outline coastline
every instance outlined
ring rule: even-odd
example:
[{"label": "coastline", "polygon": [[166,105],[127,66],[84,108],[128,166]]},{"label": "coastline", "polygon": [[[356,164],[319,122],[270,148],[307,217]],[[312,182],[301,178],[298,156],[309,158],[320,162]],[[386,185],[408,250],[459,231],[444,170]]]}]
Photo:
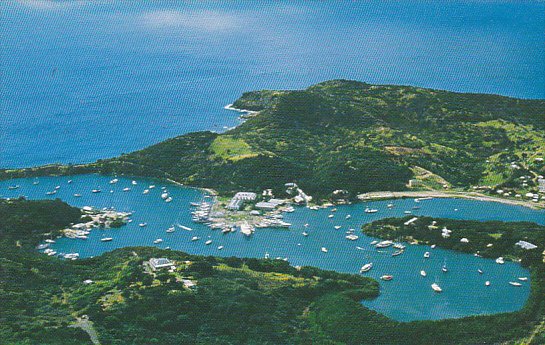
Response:
[{"label": "coastline", "polygon": [[489,202],[494,202],[525,207],[537,210],[545,210],[545,205],[542,203],[533,203],[532,201],[516,200],[495,197],[473,192],[454,192],[432,191],[403,191],[397,192],[381,191],[379,192],[371,192],[358,195],[358,199],[362,201],[395,199],[406,198],[423,198],[427,197],[438,198],[461,198]]}]

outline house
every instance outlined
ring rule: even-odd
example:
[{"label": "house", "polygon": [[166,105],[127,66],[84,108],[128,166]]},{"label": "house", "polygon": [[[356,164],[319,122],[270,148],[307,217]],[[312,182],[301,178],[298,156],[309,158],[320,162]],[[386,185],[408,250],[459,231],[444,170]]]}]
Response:
[{"label": "house", "polygon": [[259,202],[254,206],[257,208],[262,210],[271,211],[275,209],[278,205],[274,203],[268,202]]},{"label": "house", "polygon": [[545,193],[545,178],[539,178],[538,180],[538,184],[539,192],[541,193]]},{"label": "house", "polygon": [[235,195],[230,201],[226,208],[230,210],[239,210],[242,206],[245,203],[243,202],[254,201],[257,197],[256,193],[250,192],[239,192],[235,194]]},{"label": "house", "polygon": [[184,287],[191,289],[192,288],[196,287],[196,283],[195,283],[192,281],[188,279],[182,279],[182,280]]},{"label": "house", "polygon": [[155,271],[159,269],[168,267],[169,268],[175,264],[167,258],[151,258],[149,261],[149,263],[152,269]]},{"label": "house", "polygon": [[412,188],[413,187],[417,187],[422,186],[422,181],[420,180],[414,179],[410,179],[408,185],[408,186]]},{"label": "house", "polygon": [[537,248],[537,246],[533,244],[526,241],[522,241],[522,240],[515,243],[515,245],[527,250],[529,250]]}]

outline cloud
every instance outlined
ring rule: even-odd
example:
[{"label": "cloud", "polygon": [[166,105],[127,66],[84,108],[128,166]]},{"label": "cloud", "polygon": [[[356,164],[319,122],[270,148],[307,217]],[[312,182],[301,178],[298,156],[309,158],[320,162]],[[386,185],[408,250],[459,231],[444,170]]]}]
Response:
[{"label": "cloud", "polygon": [[161,10],[149,12],[142,15],[142,21],[144,25],[153,28],[183,28],[209,32],[226,31],[242,27],[243,20],[238,16],[223,11],[211,10],[199,11]]}]

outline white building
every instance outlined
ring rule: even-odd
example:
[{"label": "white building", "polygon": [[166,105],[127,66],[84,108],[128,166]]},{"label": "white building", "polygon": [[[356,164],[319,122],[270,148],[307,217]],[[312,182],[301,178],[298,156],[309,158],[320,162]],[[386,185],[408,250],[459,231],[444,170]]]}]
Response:
[{"label": "white building", "polygon": [[524,249],[529,250],[537,248],[537,246],[533,244],[526,241],[521,241],[523,240],[519,241],[515,244],[515,245],[519,246]]},{"label": "white building", "polygon": [[243,202],[254,201],[257,197],[256,193],[250,192],[237,192],[226,207],[227,209],[232,210],[239,210],[242,206],[245,203]]},{"label": "white building", "polygon": [[149,261],[149,263],[151,267],[154,271],[159,269],[173,266],[174,264],[173,262],[166,258],[151,258]]}]

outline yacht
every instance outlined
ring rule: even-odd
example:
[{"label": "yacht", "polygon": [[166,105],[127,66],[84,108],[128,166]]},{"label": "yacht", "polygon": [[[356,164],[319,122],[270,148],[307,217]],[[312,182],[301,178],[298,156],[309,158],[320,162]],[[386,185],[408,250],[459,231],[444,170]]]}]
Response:
[{"label": "yacht", "polygon": [[113,179],[108,183],[113,184],[114,184],[118,182],[119,181],[116,177],[115,179]]},{"label": "yacht", "polygon": [[322,252],[327,253],[328,252],[327,248],[323,247],[321,249]]},{"label": "yacht", "polygon": [[132,189],[128,187],[122,189],[124,190],[122,191],[127,192],[131,190]]},{"label": "yacht", "polygon": [[517,282],[509,282],[509,284],[513,286],[518,287],[522,286],[522,284]]},{"label": "yacht", "polygon": [[180,225],[177,226],[184,230],[188,231],[192,231],[192,228],[186,226]]},{"label": "yacht", "polygon": [[430,252],[425,252],[424,254],[424,258],[429,258],[430,256]]},{"label": "yacht", "polygon": [[145,189],[143,192],[143,194],[148,194],[150,192],[149,189]]},{"label": "yacht", "polygon": [[505,262],[503,257],[499,257],[494,261],[498,264],[504,264]]},{"label": "yacht", "polygon": [[380,277],[380,279],[385,281],[389,281],[393,279],[393,276],[391,275],[384,275]]},{"label": "yacht", "polygon": [[163,242],[163,240],[159,238],[159,239],[154,240],[153,242],[154,244],[158,244]]},{"label": "yacht", "polygon": [[199,237],[195,236],[191,238],[191,241],[197,241],[201,238]]},{"label": "yacht", "polygon": [[426,271],[422,270],[421,269],[420,274],[422,277],[426,277],[427,275]]},{"label": "yacht", "polygon": [[335,215],[332,214],[328,215],[328,218],[333,218],[334,216]]},{"label": "yacht", "polygon": [[173,233],[175,230],[176,229],[172,226],[170,227],[165,231],[168,233]]},{"label": "yacht", "polygon": [[218,248],[216,249],[221,250],[225,247],[221,245],[221,246],[216,247]]},{"label": "yacht", "polygon": [[131,183],[133,184],[131,185],[137,185],[137,183],[134,179]]},{"label": "yacht", "polygon": [[486,281],[485,284],[485,286],[490,286],[490,281]]},{"label": "yacht", "polygon": [[442,290],[440,286],[436,283],[433,283],[431,286],[434,291],[437,292],[442,292]]},{"label": "yacht", "polygon": [[82,195],[77,193],[72,195],[75,197],[81,197]]},{"label": "yacht", "polygon": [[372,269],[373,265],[372,263],[368,263],[364,265],[360,268],[360,273],[362,273],[370,271]]},{"label": "yacht", "polygon": [[350,234],[344,237],[347,239],[353,241],[357,240],[360,237],[354,234]]},{"label": "yacht", "polygon": [[375,245],[376,248],[385,248],[390,246],[393,245],[393,242],[389,240],[385,240],[377,243]]},{"label": "yacht", "polygon": [[99,193],[102,191],[99,189],[94,189],[90,192],[95,193]]},{"label": "yacht", "polygon": [[378,211],[378,209],[371,209],[367,207],[364,211],[366,213],[377,213]]},{"label": "yacht", "polygon": [[113,238],[109,237],[104,237],[106,238],[102,238],[101,241],[104,242],[108,242],[113,240]]},{"label": "yacht", "polygon": [[526,281],[529,279],[526,277],[519,277],[518,280],[521,281]]},{"label": "yacht", "polygon": [[398,250],[392,253],[392,257],[394,257],[400,255],[404,253],[404,250],[402,249],[400,250]]},{"label": "yacht", "polygon": [[143,222],[145,223],[140,223],[139,226],[142,227],[146,227],[147,225],[147,223]]},{"label": "yacht", "polygon": [[167,197],[165,200],[165,202],[169,203],[170,202],[174,199],[171,197]]},{"label": "yacht", "polygon": [[212,240],[207,240],[205,243],[205,245],[210,245],[212,242]]}]

